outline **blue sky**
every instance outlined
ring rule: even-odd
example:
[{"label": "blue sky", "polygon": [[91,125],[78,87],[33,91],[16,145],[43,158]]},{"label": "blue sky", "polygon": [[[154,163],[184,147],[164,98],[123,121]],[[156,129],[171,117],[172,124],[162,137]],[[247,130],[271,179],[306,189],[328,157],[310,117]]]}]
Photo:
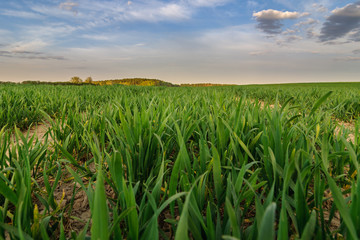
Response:
[{"label": "blue sky", "polygon": [[13,0],[0,2],[0,81],[22,81],[29,80],[52,81],[67,81],[74,75],[84,78],[91,76],[96,80],[136,77],[156,78],[175,83],[194,83],[203,82],[239,84],[260,83],[325,81],[358,81],[360,74],[360,1],[334,0],[312,0],[296,1],[274,0],[270,1],[220,0],[134,0],[130,1],[116,0],[97,1],[93,0]]}]

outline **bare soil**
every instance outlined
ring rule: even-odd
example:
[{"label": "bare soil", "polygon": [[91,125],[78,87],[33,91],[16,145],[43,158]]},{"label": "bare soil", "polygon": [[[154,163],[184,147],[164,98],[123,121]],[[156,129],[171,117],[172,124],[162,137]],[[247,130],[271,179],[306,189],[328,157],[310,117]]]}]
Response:
[{"label": "bare soil", "polygon": [[351,122],[346,122],[338,120],[337,121],[338,125],[335,129],[335,134],[337,135],[341,133],[341,129],[344,128],[344,129],[349,131],[350,133],[348,134],[347,141],[354,143],[355,143],[355,123]]},{"label": "bare soil", "polygon": [[[27,139],[31,139],[35,134],[35,138],[39,140],[43,145],[44,143],[47,135],[48,137],[48,142],[53,143],[54,141],[49,134],[48,136],[47,134],[51,126],[50,123],[46,122],[40,122],[42,123],[38,123],[31,126],[28,130],[22,131],[22,133],[25,137],[29,136],[28,137]],[[15,134],[13,134],[12,137],[12,141],[14,144],[19,143],[19,144],[23,144],[23,141],[20,139],[17,140]]]}]

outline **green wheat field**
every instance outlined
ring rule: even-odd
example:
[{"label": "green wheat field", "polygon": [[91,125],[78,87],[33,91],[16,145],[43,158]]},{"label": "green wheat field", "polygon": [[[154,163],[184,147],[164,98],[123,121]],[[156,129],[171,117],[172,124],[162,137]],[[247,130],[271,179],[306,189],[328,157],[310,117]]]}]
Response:
[{"label": "green wheat field", "polygon": [[0,239],[206,239],[360,239],[360,180],[358,176],[360,153],[359,115],[360,111],[360,83],[326,83],[320,84],[259,85],[245,86],[182,87],[152,86],[36,85],[0,84]]}]

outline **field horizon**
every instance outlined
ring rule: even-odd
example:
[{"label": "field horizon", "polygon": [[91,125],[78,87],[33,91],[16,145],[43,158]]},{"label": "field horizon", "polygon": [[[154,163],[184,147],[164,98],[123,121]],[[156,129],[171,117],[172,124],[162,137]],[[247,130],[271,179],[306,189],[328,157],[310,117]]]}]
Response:
[{"label": "field horizon", "polygon": [[[347,86],[352,87],[349,85],[355,86],[360,83],[360,81],[340,81],[336,82],[332,81],[326,82],[309,82],[305,81],[301,82],[297,82],[275,83],[259,83],[233,84],[211,83],[204,82],[194,83],[184,83],[178,84],[163,80],[158,79],[146,78],[122,78],[124,79],[108,80],[101,80],[91,81],[95,85],[102,85],[101,82],[104,85],[108,85],[105,83],[110,82],[109,86],[115,84],[129,85],[150,86],[142,83],[145,82],[150,81],[156,81],[156,83],[149,83],[156,86],[158,86],[159,81],[162,86],[197,86],[201,87],[214,86],[256,86],[260,87],[265,86],[275,86],[279,87],[284,86],[294,86],[303,87],[312,86],[337,87],[335,86],[343,87]],[[70,84],[87,84],[86,82],[74,83],[70,81],[51,82],[45,81],[38,81],[28,80],[26,81],[18,82],[4,81],[0,81],[0,84],[51,84],[55,85]],[[135,84],[130,82],[134,80],[138,81]]]}]

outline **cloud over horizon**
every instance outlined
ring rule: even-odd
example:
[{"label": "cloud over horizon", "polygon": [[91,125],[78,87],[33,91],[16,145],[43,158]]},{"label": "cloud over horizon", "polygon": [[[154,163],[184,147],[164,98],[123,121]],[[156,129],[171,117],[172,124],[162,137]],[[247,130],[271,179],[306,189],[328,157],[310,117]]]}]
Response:
[{"label": "cloud over horizon", "polygon": [[0,57],[14,58],[25,59],[30,59],[49,60],[66,60],[66,58],[61,56],[54,56],[48,55],[42,52],[28,51],[6,51],[0,50]]},{"label": "cloud over horizon", "polygon": [[343,37],[352,32],[353,38],[348,39],[354,41],[360,41],[360,1],[349,4],[341,8],[337,8],[331,12],[331,14],[326,20],[321,29],[321,33],[319,39],[323,42],[334,40]]},{"label": "cloud over horizon", "polygon": [[253,15],[258,23],[257,28],[268,34],[278,34],[282,32],[282,28],[283,24],[282,25],[281,20],[292,19],[297,19],[309,15],[309,13],[290,12],[288,11],[281,11],[270,9],[266,9],[268,10],[264,10],[257,12],[253,13]]}]

